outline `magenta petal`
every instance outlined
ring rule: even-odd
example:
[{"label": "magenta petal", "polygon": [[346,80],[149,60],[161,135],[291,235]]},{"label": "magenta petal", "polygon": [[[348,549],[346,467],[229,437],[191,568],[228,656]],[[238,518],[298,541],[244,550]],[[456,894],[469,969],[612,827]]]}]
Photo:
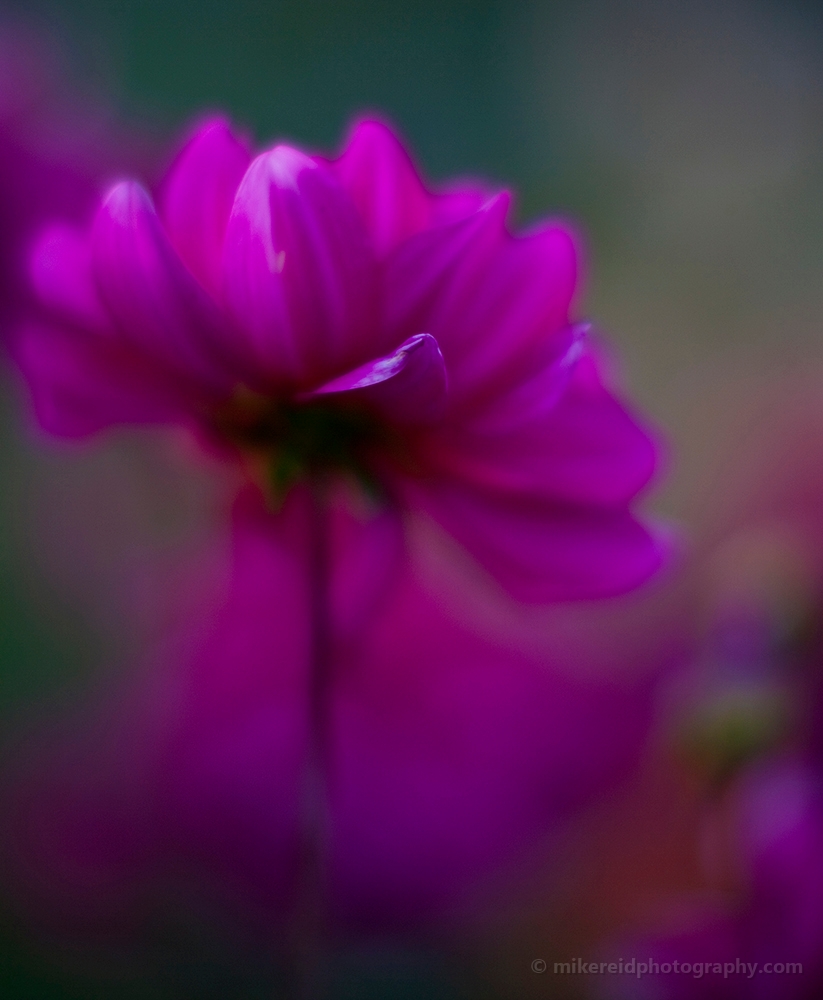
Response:
[{"label": "magenta petal", "polygon": [[239,893],[283,919],[287,914],[300,868],[300,789],[307,752],[307,681],[311,652],[311,631],[307,551],[310,530],[305,495],[292,494],[279,518],[272,518],[257,492],[249,488],[238,498],[234,513],[232,567],[225,601],[212,617],[186,669],[170,727],[157,809],[168,854],[156,858],[160,871],[176,858],[208,874],[231,893]]},{"label": "magenta petal", "polygon": [[[385,322],[397,343],[424,329],[440,341],[440,337],[432,331],[430,325],[451,301],[462,297],[466,283],[474,284],[490,267],[506,240],[505,219],[511,200],[504,194],[485,204],[481,210],[466,218],[449,225],[418,234],[399,246],[386,262],[384,306]],[[460,362],[460,352],[449,349],[444,354],[451,378],[453,361]]]},{"label": "magenta petal", "polygon": [[94,272],[99,290],[114,323],[124,339],[162,364],[208,389],[226,392],[233,387],[237,377],[218,360],[219,345],[224,336],[216,307],[184,266],[169,242],[146,192],[135,182],[123,182],[110,192],[98,213],[92,232],[92,253]]},{"label": "magenta petal", "polygon": [[[390,511],[365,519],[350,518],[335,500],[332,518],[333,573],[331,583],[333,658],[329,744],[329,905],[335,918],[380,926],[409,924],[453,914],[499,867],[515,864],[578,809],[622,775],[637,753],[648,717],[648,688],[553,672],[543,658],[521,651],[513,633],[494,641],[463,624],[441,594],[429,592],[402,555],[398,518]],[[231,567],[208,587],[217,599],[207,618],[191,620],[152,670],[151,683],[129,693],[117,715],[107,703],[81,762],[58,745],[44,795],[41,782],[17,785],[15,827],[46,834],[47,846],[18,836],[12,864],[26,858],[28,878],[38,879],[42,895],[60,896],[53,872],[81,870],[100,925],[134,903],[117,889],[135,883],[164,901],[196,883],[199,898],[251,916],[266,929],[291,917],[300,871],[301,782],[306,764],[311,646],[308,497],[295,490],[275,519],[257,491],[247,489],[235,505]]]},{"label": "magenta petal", "polygon": [[663,556],[662,545],[625,510],[565,507],[522,497],[498,496],[457,482],[441,481],[416,488],[414,499],[423,507],[479,561],[515,599],[531,602],[589,599],[621,594],[641,584],[660,567]]},{"label": "magenta petal", "polygon": [[404,242],[386,263],[386,304],[388,325],[399,339],[423,328],[437,339],[444,354],[455,403],[493,391],[501,378],[527,370],[535,347],[550,334],[566,325],[577,276],[577,255],[574,240],[566,228],[551,225],[530,236],[515,239],[506,234],[504,224],[508,202],[503,195],[486,204],[481,211],[456,224],[427,231]]},{"label": "magenta petal", "polygon": [[345,151],[331,166],[361,215],[378,256],[382,257],[408,237],[428,227],[431,213],[430,200],[407,153],[392,132],[379,121],[363,121],[356,126]]},{"label": "magenta petal", "polygon": [[[273,518],[260,494],[249,488],[239,497],[234,510],[232,570],[225,601],[214,616],[187,669],[171,721],[158,812],[172,859],[179,858],[256,903],[277,919],[288,917],[295,881],[300,878],[300,791],[306,765],[312,640],[309,559],[312,531],[307,492],[298,490],[290,495],[278,518]],[[331,513],[332,573],[330,583],[331,625],[335,658],[353,653],[370,629],[403,562],[400,520],[388,510],[371,518],[353,519],[336,498]],[[169,855],[157,858],[161,871]]]},{"label": "magenta petal", "polygon": [[180,152],[164,183],[160,207],[160,214],[172,244],[188,268],[213,295],[219,294],[221,281],[221,264],[224,238],[236,191],[250,162],[250,154],[246,146],[235,138],[227,122],[220,117],[205,124]]},{"label": "magenta petal", "polygon": [[653,442],[615,398],[603,387],[590,356],[579,359],[580,341],[573,341],[566,355],[538,369],[472,420],[445,428],[429,442],[426,456],[447,474],[480,488],[549,501],[616,508],[630,501],[649,480],[654,470],[656,457]]},{"label": "magenta petal", "polygon": [[579,375],[589,325],[584,323],[566,327],[543,338],[527,356],[528,362],[516,376],[508,379],[501,378],[494,394],[459,423],[468,433],[483,436],[501,436],[518,433],[553,416],[555,409],[568,392],[570,384]]},{"label": "magenta petal", "polygon": [[820,774],[799,760],[779,759],[750,772],[738,789],[738,820],[741,836],[740,853],[748,864],[751,893],[748,912],[742,916],[747,925],[749,940],[763,959],[782,960],[788,955],[820,968],[823,963],[823,804],[820,793]]},{"label": "magenta petal", "polygon": [[30,386],[38,420],[47,431],[66,437],[81,437],[116,423],[155,423],[187,420],[191,405],[180,386],[163,372],[126,348],[54,326],[31,324],[20,330],[14,349],[15,357]]},{"label": "magenta petal", "polygon": [[337,697],[332,841],[336,904],[345,919],[381,926],[454,911],[471,899],[471,918],[477,918],[477,891],[491,874],[524,857],[582,805],[624,773],[638,751],[648,720],[649,699],[646,685],[629,685],[557,674],[543,658],[526,656],[513,641],[490,641],[459,622],[442,595],[428,593],[408,569],[356,656],[342,664]]},{"label": "magenta petal", "polygon": [[40,300],[58,318],[86,330],[105,331],[110,324],[96,287],[92,272],[91,246],[88,236],[64,225],[55,225],[44,232],[38,240],[31,254],[29,271],[32,285]]},{"label": "magenta petal", "polygon": [[[465,274],[459,293],[437,303],[431,324],[426,327],[440,342],[456,384],[463,392],[492,391],[501,375],[529,363],[529,355],[547,336],[566,325],[577,279],[577,253],[574,240],[568,230],[559,226],[548,226],[534,235],[507,240],[496,255],[482,267]],[[452,363],[452,355],[461,360]]]},{"label": "magenta petal", "polygon": [[406,239],[433,226],[443,226],[460,220],[480,210],[493,196],[493,192],[474,182],[462,182],[445,191],[432,193],[426,190],[407,152],[389,127],[379,121],[365,120],[356,126],[342,155],[330,164],[359,211],[379,257],[384,257]]},{"label": "magenta petal", "polygon": [[404,566],[405,548],[402,518],[399,511],[387,506],[377,511],[353,511],[344,503],[336,503],[331,513],[331,549],[335,555],[330,575],[329,597],[332,632],[339,649],[358,647],[378,620],[394,581]]},{"label": "magenta petal", "polygon": [[226,236],[223,267],[226,300],[246,336],[249,351],[270,379],[309,387],[358,364],[381,350],[376,337],[376,264],[358,213],[330,170],[291,147],[280,146],[254,159],[237,193]]},{"label": "magenta petal", "polygon": [[363,401],[389,419],[406,424],[424,424],[438,421],[445,410],[448,386],[444,360],[435,339],[427,334],[420,334],[407,340],[392,354],[368,363],[306,395],[306,399],[330,394]]},{"label": "magenta petal", "polygon": [[481,209],[483,205],[495,196],[495,192],[476,183],[469,182],[460,184],[431,196],[431,225],[446,225],[468,217]]}]

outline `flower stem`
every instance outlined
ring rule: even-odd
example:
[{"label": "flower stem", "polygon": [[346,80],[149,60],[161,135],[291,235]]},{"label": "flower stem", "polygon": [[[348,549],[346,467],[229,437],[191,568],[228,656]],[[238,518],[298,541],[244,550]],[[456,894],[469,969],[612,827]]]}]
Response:
[{"label": "flower stem", "polygon": [[328,991],[328,967],[327,917],[329,885],[329,757],[332,659],[329,585],[330,581],[330,533],[327,479],[320,473],[310,479],[311,506],[309,583],[310,591],[311,650],[308,684],[308,737],[301,805],[301,849],[297,904],[294,925],[294,1000],[323,1000]]}]

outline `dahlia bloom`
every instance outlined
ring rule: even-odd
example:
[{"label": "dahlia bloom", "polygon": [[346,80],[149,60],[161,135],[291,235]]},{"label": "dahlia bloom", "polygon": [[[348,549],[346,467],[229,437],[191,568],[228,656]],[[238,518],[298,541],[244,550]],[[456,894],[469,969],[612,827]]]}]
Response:
[{"label": "dahlia bloom", "polygon": [[[574,241],[565,227],[548,224],[517,238],[506,230],[507,198],[466,185],[438,195],[426,191],[397,139],[379,122],[360,123],[341,157],[330,162],[281,145],[253,159],[222,120],[203,126],[182,151],[153,201],[136,182],[118,183],[104,200],[89,231],[53,226],[33,248],[30,273],[42,310],[19,331],[15,349],[45,429],[78,438],[120,422],[185,425],[213,452],[235,461],[256,479],[236,499],[232,562],[222,596],[161,664],[160,679],[105,716],[92,741],[57,747],[40,794],[37,779],[19,781],[10,810],[12,869],[103,914],[128,903],[130,886],[161,885],[181,871],[251,900],[271,923],[295,911],[311,813],[303,800],[307,763],[322,755],[328,908],[346,923],[412,923],[458,908],[490,873],[519,863],[584,802],[615,780],[635,757],[648,721],[649,685],[565,675],[521,639],[513,606],[471,573],[462,578],[489,594],[509,632],[492,639],[416,571],[421,540],[404,536],[399,511],[427,512],[515,598],[542,601],[616,594],[642,582],[660,562],[660,547],[628,509],[654,468],[650,438],[603,385],[582,328],[569,320],[578,275]],[[319,534],[327,550],[316,560]]]},{"label": "dahlia bloom", "polygon": [[80,437],[117,423],[171,422],[191,427],[203,441],[258,471],[276,504],[302,478],[352,475],[395,510],[424,510],[453,536],[516,598],[533,601],[596,597],[628,590],[646,579],[660,563],[659,546],[628,510],[654,469],[654,450],[648,437],[602,384],[582,326],[569,323],[579,264],[569,229],[549,222],[520,237],[505,228],[510,197],[466,185],[435,195],[425,189],[397,138],[383,125],[369,120],[357,125],[343,154],[330,162],[282,144],[254,158],[220,119],[207,122],[183,149],[161,187],[156,204],[138,183],[124,180],[109,191],[85,233],[59,224],[43,234],[31,256],[31,275],[43,312],[20,331],[15,349],[43,427],[61,436]]}]

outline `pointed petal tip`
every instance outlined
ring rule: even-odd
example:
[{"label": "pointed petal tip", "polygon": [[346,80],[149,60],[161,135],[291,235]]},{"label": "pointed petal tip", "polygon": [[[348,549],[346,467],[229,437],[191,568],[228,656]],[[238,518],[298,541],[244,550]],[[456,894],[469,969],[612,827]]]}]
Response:
[{"label": "pointed petal tip", "polygon": [[620,598],[655,582],[676,556],[676,550],[670,547],[670,538],[665,539],[647,523],[627,516],[623,533],[633,535],[630,541],[624,540],[624,551],[609,565],[596,566],[593,558],[584,556],[583,561],[590,563],[578,572],[568,566],[554,579],[524,572],[522,567],[505,566],[481,559],[486,568],[515,600],[529,604],[546,604],[594,601]]},{"label": "pointed petal tip", "polygon": [[438,521],[515,600],[534,604],[599,599],[622,595],[641,586],[665,565],[675,550],[672,533],[638,518],[628,507],[612,509],[576,504],[561,504],[471,487],[443,477],[412,487],[412,500]]},{"label": "pointed petal tip", "polygon": [[211,132],[220,132],[234,137],[234,133],[232,127],[230,118],[225,113],[217,111],[209,113],[201,118],[194,124],[191,134],[196,137]]},{"label": "pointed petal tip", "polygon": [[277,188],[297,190],[299,178],[304,172],[318,169],[319,165],[315,160],[296,148],[283,144],[279,144],[257,156],[250,166],[241,185],[241,190],[245,186],[247,177],[250,183],[256,181],[265,184],[273,183]]},{"label": "pointed petal tip", "polygon": [[385,153],[393,154],[411,163],[412,158],[398,128],[379,112],[369,111],[355,117],[348,127],[340,156],[344,156],[354,147],[370,147],[374,150],[381,150]]},{"label": "pointed petal tip", "polygon": [[214,115],[201,123],[178,152],[162,183],[158,197],[159,212],[170,240],[187,267],[211,294],[219,298],[220,264],[226,227],[237,190],[251,160],[248,144],[234,136],[227,118]]},{"label": "pointed petal tip", "polygon": [[387,139],[401,146],[403,145],[393,127],[384,119],[377,114],[372,112],[356,117],[348,129],[346,145],[348,145],[357,138],[376,137]]},{"label": "pointed petal tip", "polygon": [[225,149],[240,148],[250,158],[251,140],[245,130],[236,130],[229,115],[216,109],[194,119],[184,134],[172,163],[167,172],[164,184],[169,183],[181,161],[185,161],[197,148],[217,149],[218,154]]},{"label": "pointed petal tip", "polygon": [[138,211],[147,210],[153,213],[154,209],[152,198],[148,192],[139,182],[132,179],[126,179],[115,182],[104,195],[98,214],[106,214],[114,221],[122,225],[127,225]]},{"label": "pointed petal tip", "polygon": [[281,144],[260,154],[248,168],[235,197],[224,240],[221,266],[223,298],[257,361],[271,376],[307,388],[375,354],[370,345],[376,340],[377,276],[376,259],[357,211],[331,169],[296,148]]},{"label": "pointed petal tip", "polygon": [[563,272],[572,287],[569,299],[580,300],[582,292],[582,284],[586,274],[587,246],[585,236],[580,228],[574,221],[564,218],[549,218],[519,234],[520,238],[527,240],[540,240],[553,261],[553,266],[558,275]]},{"label": "pointed petal tip", "polygon": [[513,196],[511,192],[505,189],[491,195],[481,204],[476,215],[490,217],[504,224],[510,212],[513,201]]}]

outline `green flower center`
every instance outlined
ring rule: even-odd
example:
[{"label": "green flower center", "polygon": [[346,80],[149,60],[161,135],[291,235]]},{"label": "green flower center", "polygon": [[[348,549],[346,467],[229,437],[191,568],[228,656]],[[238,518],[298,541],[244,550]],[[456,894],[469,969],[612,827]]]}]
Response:
[{"label": "green flower center", "polygon": [[355,401],[330,397],[303,402],[275,400],[242,390],[217,416],[216,427],[220,435],[265,464],[266,476],[276,502],[280,502],[295,483],[306,478],[339,474],[351,474],[372,496],[381,492],[372,470],[375,450],[396,449],[397,441],[386,424],[365,407]]}]

